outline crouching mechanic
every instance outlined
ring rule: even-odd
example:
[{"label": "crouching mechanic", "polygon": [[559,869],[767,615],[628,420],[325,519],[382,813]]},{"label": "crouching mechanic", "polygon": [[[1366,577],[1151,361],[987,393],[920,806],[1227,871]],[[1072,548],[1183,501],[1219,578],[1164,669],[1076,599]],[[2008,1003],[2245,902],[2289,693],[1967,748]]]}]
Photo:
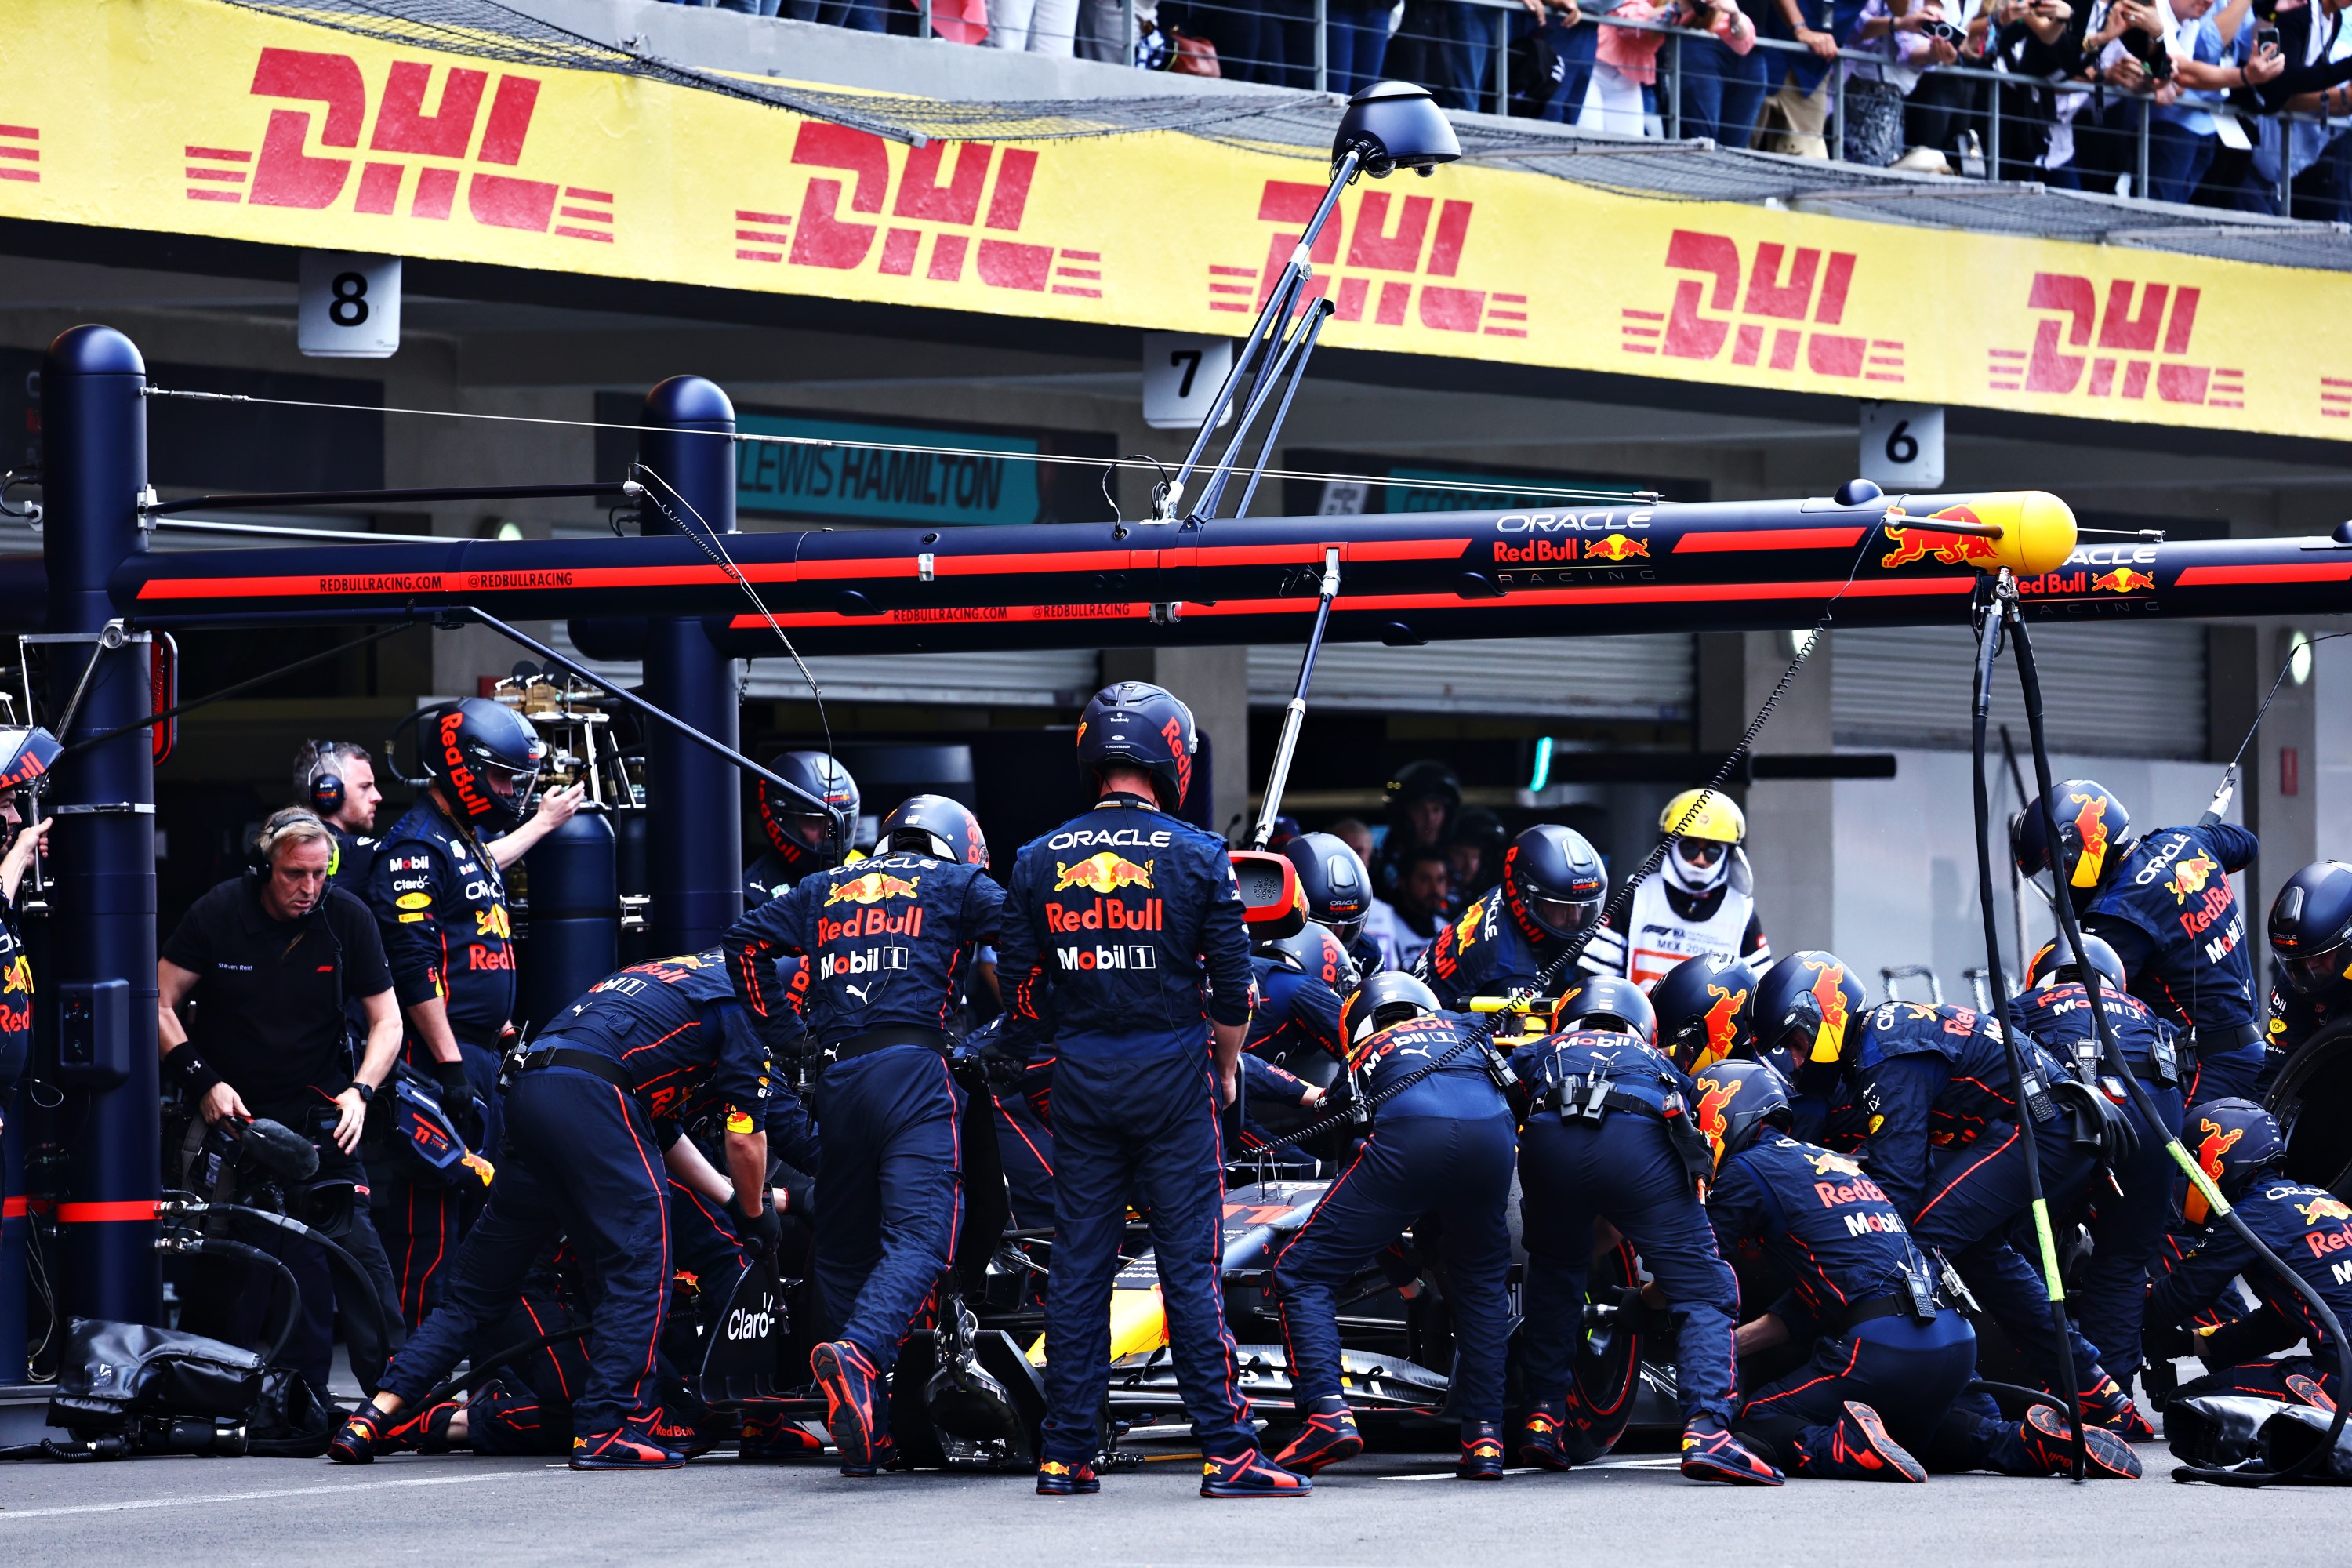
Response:
[{"label": "crouching mechanic", "polygon": [[1589,975],[1560,1002],[1560,1032],[1516,1049],[1509,1063],[1532,1096],[1519,1147],[1523,1226],[1527,1253],[1521,1342],[1523,1375],[1532,1409],[1518,1457],[1537,1468],[1560,1471],[1573,1464],[1565,1436],[1590,1424],[1572,1389],[1572,1361],[1582,1334],[1595,1222],[1608,1220],[1633,1244],[1664,1298],[1675,1327],[1677,1397],[1685,1425],[1680,1469],[1691,1479],[1778,1487],[1782,1473],[1733,1436],[1737,1280],[1717,1245],[1696,1187],[1711,1169],[1712,1154],[1692,1121],[1692,1081],[1650,1046],[1654,1025],[1647,999],[1629,980]]},{"label": "crouching mechanic", "polygon": [[1348,1083],[1355,1095],[1369,1099],[1418,1073],[1423,1077],[1384,1104],[1357,1155],[1275,1260],[1275,1293],[1282,1303],[1282,1339],[1289,1349],[1291,1387],[1307,1426],[1274,1463],[1311,1476],[1365,1449],[1339,1384],[1339,1293],[1422,1213],[1436,1213],[1444,1228],[1446,1300],[1454,1310],[1454,1391],[1446,1403],[1461,1422],[1463,1447],[1454,1473],[1466,1482],[1503,1479],[1503,1342],[1510,1331],[1510,1227],[1504,1224],[1518,1127],[1472,1026],[1437,1014],[1437,997],[1418,979],[1391,971],[1370,977],[1348,1001]]},{"label": "crouching mechanic", "polygon": [[[1976,1336],[1965,1316],[1938,1300],[1936,1273],[1885,1193],[1852,1160],[1788,1135],[1794,1110],[1785,1084],[1769,1065],[1727,1060],[1697,1073],[1695,1117],[1717,1162],[1706,1208],[1719,1247],[1726,1254],[1755,1243],[1793,1279],[1791,1289],[1738,1329],[1735,1344],[1742,1356],[1811,1339],[1810,1360],[1744,1401],[1736,1426],[1741,1439],[1792,1476],[1918,1482],[1932,1469],[1991,1468],[2009,1473],[2057,1475],[2071,1469],[2072,1434],[2056,1413],[2038,1404],[2021,1424],[1961,1400],[1976,1371]],[[2090,1476],[2136,1478],[2141,1468],[2128,1443],[2095,1426],[2086,1431]]]},{"label": "crouching mechanic", "polygon": [[773,1253],[780,1224],[766,1200],[768,1058],[759,1035],[738,1005],[721,956],[715,951],[632,966],[603,980],[553,1019],[520,1058],[507,1093],[504,1156],[484,1212],[460,1248],[447,1298],[410,1337],[374,1399],[352,1415],[329,1449],[336,1461],[364,1464],[388,1447],[396,1415],[438,1384],[520,1296],[530,1270],[560,1233],[581,1258],[596,1286],[587,1381],[572,1402],[574,1469],[677,1468],[688,1434],[669,1425],[658,1405],[659,1345],[672,1284],[667,1184],[661,1123],[704,1091],[725,1102],[725,1156],[735,1195],[730,1217],[757,1252]]},{"label": "crouching mechanic", "polygon": [[1264,1460],[1239,1388],[1234,1343],[1226,1330],[1219,1270],[1223,1184],[1218,1108],[1233,1100],[1251,1010],[1252,970],[1241,899],[1225,843],[1175,818],[1191,780],[1199,742],[1190,710],[1160,687],[1127,681],[1104,689],[1086,708],[1077,734],[1078,764],[1098,802],[1090,811],[1022,848],[1011,879],[1000,951],[1008,1006],[1021,1028],[1053,1048],[1056,1237],[1046,1312],[1046,1405],[1038,1491],[1048,1496],[1097,1492],[1100,1411],[1108,1377],[1110,1297],[1130,1194],[1139,1194],[1153,1242],[1179,1388],[1204,1456],[1204,1497],[1303,1496],[1313,1483]]},{"label": "crouching mechanic", "polygon": [[[2188,1183],[2181,1209],[2189,1226],[2204,1230],[2201,1243],[2155,1285],[2146,1305],[2150,1332],[2188,1328],[2190,1342],[2211,1373],[2179,1388],[2175,1399],[2221,1393],[2251,1393],[2330,1409],[2345,1394],[2339,1375],[2340,1343],[2312,1308],[2209,1208],[2200,1189]],[[2196,1105],[2187,1115],[2183,1142],[2250,1229],[2326,1302],[2340,1324],[2352,1319],[2352,1207],[2325,1189],[2288,1178],[2281,1169],[2287,1152],[2277,1122],[2268,1111],[2246,1100],[2226,1099]],[[2247,1310],[2231,1282],[2234,1277],[2253,1292],[2258,1304]],[[2300,1341],[2307,1346],[2307,1355],[2267,1359]],[[2218,1308],[2222,1318],[2217,1324],[2189,1327]]]},{"label": "crouching mechanic", "polygon": [[[811,1094],[822,1137],[814,1266],[835,1337],[813,1350],[810,1364],[828,1401],[828,1423],[845,1476],[872,1476],[891,1458],[886,1375],[952,1255],[961,1210],[960,1123],[963,1099],[948,1065],[948,1032],[976,945],[995,938],[1005,895],[985,871],[988,851],[977,820],[961,805],[940,795],[914,795],[886,816],[875,856],[814,873],[740,919],[721,942],[742,1004],[762,1019],[788,1009],[802,1017],[814,1044],[833,1054]],[[805,955],[782,996],[770,984],[770,954]]]},{"label": "crouching mechanic", "polygon": [[1500,1479],[1504,1469],[1504,1370],[1509,1311],[1507,1289],[1511,1248],[1506,1216],[1516,1150],[1515,1117],[1472,1026],[1441,1015],[1429,987],[1409,975],[1391,971],[1370,977],[1346,1004],[1346,1061],[1353,1093],[1368,1099],[1426,1068],[1433,1069],[1384,1103],[1352,1163],[1284,1247],[1274,1269],[1293,1387],[1305,1428],[1275,1459],[1284,1468],[1310,1475],[1360,1452],[1363,1445],[1343,1392],[1339,1295],[1381,1249],[1424,1213],[1434,1211],[1442,1222],[1445,1279],[1457,1347],[1449,1403],[1461,1423],[1461,1451],[1455,1473],[1464,1479]]}]

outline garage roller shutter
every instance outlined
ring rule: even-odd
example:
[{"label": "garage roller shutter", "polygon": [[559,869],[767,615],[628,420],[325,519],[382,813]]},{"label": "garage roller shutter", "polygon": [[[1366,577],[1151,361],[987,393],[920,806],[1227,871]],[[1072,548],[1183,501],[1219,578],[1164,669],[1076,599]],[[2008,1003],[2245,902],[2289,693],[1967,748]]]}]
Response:
[{"label": "garage roller shutter", "polygon": [[[1696,643],[1687,634],[1586,638],[1494,639],[1438,642],[1422,647],[1394,648],[1376,644],[1328,644],[1318,658],[1310,698],[1328,707],[1433,713],[1484,713],[1574,718],[1686,721],[1692,713]],[[1252,703],[1276,706],[1287,701],[1295,685],[1300,649],[1295,646],[1261,646],[1249,649],[1248,676]]]},{"label": "garage roller shutter", "polygon": [[[2207,748],[2206,630],[2200,624],[2167,623],[2032,626],[2053,752],[2187,760],[2202,759]],[[1839,743],[1964,749],[1969,745],[1974,640],[1966,627],[1845,628],[1833,632],[1832,721]],[[1996,674],[1993,722],[2007,722],[2021,749],[2027,735],[2013,660],[2006,650]]]}]

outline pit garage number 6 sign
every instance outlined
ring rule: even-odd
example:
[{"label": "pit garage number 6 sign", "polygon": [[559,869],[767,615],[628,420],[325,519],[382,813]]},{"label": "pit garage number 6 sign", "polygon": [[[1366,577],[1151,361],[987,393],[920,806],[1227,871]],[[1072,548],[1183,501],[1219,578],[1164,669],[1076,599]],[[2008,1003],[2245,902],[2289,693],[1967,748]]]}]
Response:
[{"label": "pit garage number 6 sign", "polygon": [[302,355],[317,357],[383,358],[396,353],[400,340],[402,263],[401,258],[306,250],[300,258],[298,343]]}]

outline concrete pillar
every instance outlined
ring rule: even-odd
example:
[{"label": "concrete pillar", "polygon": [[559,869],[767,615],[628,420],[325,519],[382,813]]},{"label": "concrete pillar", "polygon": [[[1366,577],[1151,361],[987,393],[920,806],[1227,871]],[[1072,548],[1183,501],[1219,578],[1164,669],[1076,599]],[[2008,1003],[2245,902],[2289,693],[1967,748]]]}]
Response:
[{"label": "concrete pillar", "polygon": [[1245,835],[1254,783],[1249,765],[1247,650],[1242,647],[1200,647],[1106,649],[1100,656],[1101,677],[1106,684],[1120,680],[1150,681],[1168,689],[1192,708],[1198,729],[1208,740],[1211,755],[1209,810],[1198,818],[1235,840]]},{"label": "concrete pillar", "polygon": [[[1748,821],[1747,852],[1755,874],[1759,913],[1775,952],[1834,946],[1835,838],[1833,780],[1766,780],[1738,792]],[[1790,632],[1700,633],[1697,658],[1697,743],[1701,750],[1720,752],[1737,744],[1795,653]],[[1834,637],[1816,647],[1759,736],[1754,750],[1759,753],[1830,753],[1834,744],[1830,688]]]}]

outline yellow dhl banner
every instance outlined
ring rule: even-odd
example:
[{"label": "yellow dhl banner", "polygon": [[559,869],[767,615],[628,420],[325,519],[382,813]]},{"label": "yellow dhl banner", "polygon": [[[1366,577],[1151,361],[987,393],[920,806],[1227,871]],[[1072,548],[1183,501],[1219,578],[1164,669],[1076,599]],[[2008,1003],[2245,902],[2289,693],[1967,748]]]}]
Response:
[{"label": "yellow dhl banner", "polygon": [[[204,0],[11,0],[0,8],[0,56],[12,68],[0,131],[0,216],[838,299],[1204,332],[1244,331],[1319,194],[1315,163],[1161,132],[1021,145],[936,142],[919,148],[721,95],[604,73],[519,67],[394,45]],[[1326,341],[1343,346],[1817,393],[2341,438],[2352,435],[2352,277],[2053,241],[1878,225],[1736,204],[1640,200],[1519,171],[1454,164],[1433,177],[1360,183],[1318,245],[1317,284],[1338,306]]]}]

